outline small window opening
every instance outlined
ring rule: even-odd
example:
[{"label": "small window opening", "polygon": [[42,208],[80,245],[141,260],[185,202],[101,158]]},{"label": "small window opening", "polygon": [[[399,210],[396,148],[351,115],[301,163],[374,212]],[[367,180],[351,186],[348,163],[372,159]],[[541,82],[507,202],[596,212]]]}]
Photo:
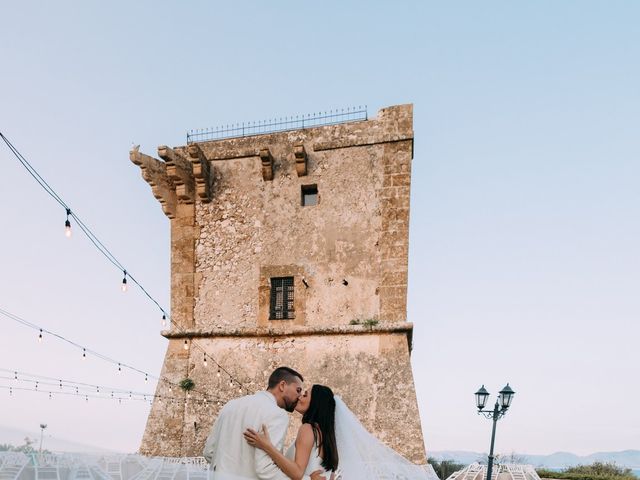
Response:
[{"label": "small window opening", "polygon": [[279,320],[294,319],[294,292],[293,277],[279,277],[277,278],[271,278],[270,312],[270,320]]},{"label": "small window opening", "polygon": [[303,185],[301,190],[302,196],[302,206],[312,206],[317,205],[318,201],[318,190],[317,185]]}]

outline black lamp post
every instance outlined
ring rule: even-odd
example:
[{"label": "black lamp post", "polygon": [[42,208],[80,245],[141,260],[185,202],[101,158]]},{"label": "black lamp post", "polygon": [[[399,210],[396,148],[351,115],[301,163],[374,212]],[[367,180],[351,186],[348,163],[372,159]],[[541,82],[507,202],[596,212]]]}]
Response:
[{"label": "black lamp post", "polygon": [[41,458],[42,452],[42,447],[44,430],[47,428],[47,424],[41,423],[40,426],[41,432],[41,436],[39,450],[39,455]]},{"label": "black lamp post", "polygon": [[515,393],[508,384],[501,390],[494,406],[493,410],[484,410],[490,393],[482,386],[475,394],[478,413],[483,415],[487,418],[493,420],[492,434],[491,439],[490,452],[488,458],[487,476],[485,480],[492,480],[492,474],[494,455],[493,455],[496,427],[497,421],[505,415],[507,410],[510,406]]}]

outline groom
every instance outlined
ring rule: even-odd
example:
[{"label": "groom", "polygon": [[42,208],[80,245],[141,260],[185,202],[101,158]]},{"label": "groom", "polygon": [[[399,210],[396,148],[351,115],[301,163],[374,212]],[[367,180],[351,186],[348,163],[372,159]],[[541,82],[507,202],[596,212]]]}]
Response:
[{"label": "groom", "polygon": [[[203,455],[211,465],[213,471],[212,480],[241,480],[248,479],[271,480],[283,480],[288,479],[264,451],[248,444],[242,434],[248,428],[259,431],[264,423],[267,427],[270,437],[278,449],[282,451],[289,422],[288,412],[293,411],[302,393],[303,376],[289,367],[278,367],[269,377],[267,390],[231,400],[221,410],[206,441]],[[318,471],[311,474],[311,480],[325,480]]]}]

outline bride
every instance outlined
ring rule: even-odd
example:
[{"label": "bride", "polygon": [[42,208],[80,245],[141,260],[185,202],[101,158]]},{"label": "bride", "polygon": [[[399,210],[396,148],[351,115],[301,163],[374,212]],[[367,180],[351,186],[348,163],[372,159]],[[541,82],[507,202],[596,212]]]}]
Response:
[{"label": "bride", "polygon": [[295,410],[303,415],[302,422],[295,441],[284,455],[272,444],[267,430],[264,425],[260,433],[248,428],[243,434],[249,444],[265,451],[285,475],[294,480],[300,480],[305,475],[310,475],[314,472],[333,473],[337,470],[339,460],[334,426],[335,418],[336,402],[332,391],[329,387],[315,384],[310,391],[303,392],[298,401]]},{"label": "bride", "polygon": [[367,431],[339,396],[334,396],[332,390],[328,387],[316,384],[301,396],[295,410],[302,414],[302,425],[299,430],[295,441],[284,455],[271,443],[267,430],[263,427],[259,433],[249,428],[243,434],[249,444],[265,451],[286,476],[294,480],[299,480],[319,470],[323,472],[326,479],[362,480],[385,479],[412,480],[417,479],[438,480],[430,465],[416,465],[385,445]]}]

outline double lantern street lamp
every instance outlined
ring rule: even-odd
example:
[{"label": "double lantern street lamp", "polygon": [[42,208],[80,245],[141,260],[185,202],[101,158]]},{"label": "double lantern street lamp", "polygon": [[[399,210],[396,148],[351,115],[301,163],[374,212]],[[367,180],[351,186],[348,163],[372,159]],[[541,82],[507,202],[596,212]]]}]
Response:
[{"label": "double lantern street lamp", "polygon": [[515,393],[508,384],[501,390],[494,406],[493,410],[485,410],[485,406],[490,395],[483,385],[475,394],[478,413],[483,415],[487,418],[493,420],[493,424],[491,440],[490,451],[488,458],[488,463],[486,480],[492,480],[492,473],[494,456],[493,454],[496,428],[497,421],[505,415],[510,406]]}]

